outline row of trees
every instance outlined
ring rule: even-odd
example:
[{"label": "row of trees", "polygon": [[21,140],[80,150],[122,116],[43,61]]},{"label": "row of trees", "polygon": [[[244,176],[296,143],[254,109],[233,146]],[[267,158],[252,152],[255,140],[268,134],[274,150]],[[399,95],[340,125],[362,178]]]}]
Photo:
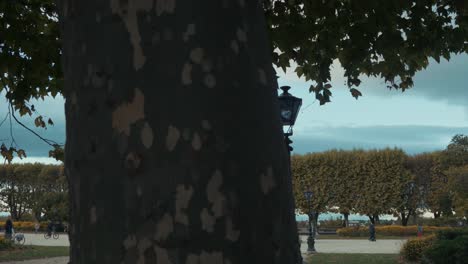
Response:
[{"label": "row of trees", "polygon": [[31,216],[36,220],[40,221],[45,220],[68,220],[68,187],[64,173],[63,166],[36,163],[32,164],[11,164],[0,166],[0,204],[2,211],[9,211],[13,220],[24,220],[27,216]]},{"label": "row of trees", "polygon": [[[400,217],[403,225],[407,225],[409,218],[425,211],[433,212],[435,218],[442,216],[452,216],[454,211],[458,216],[468,216],[468,136],[457,135],[452,140],[451,144],[443,151],[438,151],[411,156],[399,149],[369,150],[371,151],[357,150],[349,151],[335,150],[319,153],[312,153],[304,155],[293,155],[292,160],[292,166],[294,193],[298,209],[309,214],[316,223],[319,212],[339,212],[343,214],[346,222],[350,213],[357,213],[369,216],[370,221],[375,223],[381,214],[392,214]],[[309,205],[304,195],[304,191],[313,191],[313,196],[310,206],[312,213],[309,212]]]}]

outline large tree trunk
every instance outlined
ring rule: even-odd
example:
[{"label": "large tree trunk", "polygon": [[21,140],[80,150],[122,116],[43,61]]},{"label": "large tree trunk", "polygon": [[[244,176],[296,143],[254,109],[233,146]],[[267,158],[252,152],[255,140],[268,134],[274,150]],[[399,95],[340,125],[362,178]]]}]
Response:
[{"label": "large tree trunk", "polygon": [[261,1],[177,1],[172,0],[96,1],[62,0],[60,7],[60,16],[63,45],[67,130],[65,164],[71,199],[71,263],[250,263],[299,263],[297,231],[291,199],[291,185],[278,110],[275,73],[272,67]]}]

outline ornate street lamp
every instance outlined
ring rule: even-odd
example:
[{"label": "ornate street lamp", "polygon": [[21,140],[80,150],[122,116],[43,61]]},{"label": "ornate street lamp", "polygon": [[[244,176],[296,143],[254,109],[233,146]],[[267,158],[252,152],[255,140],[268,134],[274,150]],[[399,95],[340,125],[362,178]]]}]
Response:
[{"label": "ornate street lamp", "polygon": [[[289,189],[292,190],[292,182],[291,163],[290,156],[293,149],[290,145],[292,142],[289,138],[293,133],[292,128],[295,123],[300,108],[302,104],[302,99],[292,96],[288,91],[292,87],[288,86],[283,86],[279,88],[284,91],[278,96],[280,111],[280,116],[283,127],[284,138],[287,149],[288,155],[289,179],[288,184],[290,184]],[[302,257],[300,251],[300,242],[297,249],[298,259],[299,263],[303,263]],[[290,198],[291,208],[294,208],[294,201],[292,195]],[[285,132],[284,127],[287,127]],[[291,214],[295,214],[292,211]]]},{"label": "ornate street lamp", "polygon": [[307,242],[308,246],[308,250],[307,251],[311,253],[315,253],[316,252],[315,247],[315,237],[314,239],[315,233],[315,227],[313,231],[312,227],[312,223],[313,219],[312,216],[314,213],[312,210],[312,206],[311,201],[313,196],[313,192],[309,191],[305,191],[304,194],[305,197],[308,203],[309,210],[308,214],[309,220],[309,232]]},{"label": "ornate street lamp", "polygon": [[292,129],[294,125],[299,112],[299,110],[302,104],[302,99],[293,96],[287,91],[292,88],[289,86],[283,86],[279,88],[284,91],[279,97],[280,115],[283,127],[288,126],[287,131],[284,133],[286,138],[293,134]]}]

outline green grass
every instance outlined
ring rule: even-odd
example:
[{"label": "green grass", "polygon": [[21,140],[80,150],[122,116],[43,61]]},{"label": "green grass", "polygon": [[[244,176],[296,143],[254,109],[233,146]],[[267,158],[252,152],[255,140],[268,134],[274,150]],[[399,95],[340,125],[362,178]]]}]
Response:
[{"label": "green grass", "polygon": [[44,258],[67,256],[69,255],[69,247],[53,246],[19,246],[12,249],[4,250],[0,251],[0,262],[13,261]]},{"label": "green grass", "polygon": [[[318,239],[349,239],[347,240],[352,239],[368,240],[368,237],[346,237],[335,235],[328,235],[323,234],[325,235],[320,235],[315,238]],[[414,238],[414,236],[381,236],[377,235],[376,238],[377,240],[382,239],[405,239]]]},{"label": "green grass", "polygon": [[400,261],[400,256],[396,254],[343,254],[327,253],[329,254],[322,253],[311,255],[308,259],[308,263],[312,264],[316,263],[325,264],[331,263],[336,264],[364,264],[362,263],[369,264],[398,264],[405,263]]}]

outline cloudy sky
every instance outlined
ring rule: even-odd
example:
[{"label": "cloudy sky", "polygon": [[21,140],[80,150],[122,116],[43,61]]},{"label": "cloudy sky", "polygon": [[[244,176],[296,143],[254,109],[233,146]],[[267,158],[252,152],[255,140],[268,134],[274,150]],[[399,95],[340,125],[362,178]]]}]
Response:
[{"label": "cloudy sky", "polygon": [[[449,62],[443,61],[438,65],[434,60],[426,70],[417,74],[415,78],[415,87],[405,92],[388,90],[381,79],[363,79],[360,89],[363,95],[359,100],[355,100],[344,85],[343,71],[337,62],[332,71],[333,97],[331,103],[321,106],[308,91],[309,83],[297,78],[294,72],[284,73],[278,69],[280,85],[289,85],[293,87],[291,91],[293,95],[303,98],[303,105],[294,129],[293,144],[295,153],[316,152],[335,148],[339,149],[399,147],[411,154],[442,149],[448,144],[452,136],[459,133],[468,135],[468,55],[457,55]],[[35,103],[36,107],[43,116],[51,117],[56,125],[46,130],[39,130],[41,135],[59,142],[65,142],[63,99],[57,98]],[[20,147],[25,148],[31,158],[25,161],[51,162],[47,158],[49,147],[13,122],[13,134]],[[9,120],[0,128],[0,139],[10,139]],[[0,123],[7,110],[5,101],[0,101]],[[32,119],[25,119],[25,123],[32,123]]]}]

